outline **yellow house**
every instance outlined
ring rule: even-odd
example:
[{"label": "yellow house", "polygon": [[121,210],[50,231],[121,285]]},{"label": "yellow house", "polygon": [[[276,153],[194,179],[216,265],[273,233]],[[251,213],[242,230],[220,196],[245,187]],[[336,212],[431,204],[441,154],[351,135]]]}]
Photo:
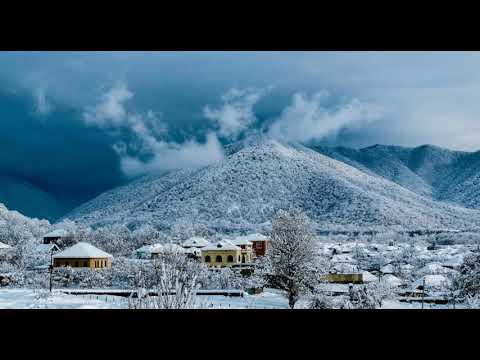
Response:
[{"label": "yellow house", "polygon": [[230,240],[230,242],[237,246],[241,248],[241,263],[249,263],[251,262],[253,257],[252,242],[246,239],[246,237],[241,236],[234,239]]},{"label": "yellow house", "polygon": [[228,240],[222,240],[217,242],[213,243],[201,248],[202,261],[206,264],[211,267],[229,267],[235,264],[241,263],[242,259],[242,249],[234,244]]},{"label": "yellow house", "polygon": [[110,268],[112,262],[113,256],[99,249],[88,243],[80,242],[58,253],[53,256],[53,267],[64,267],[66,266],[78,268],[92,268],[96,269],[103,268]]}]

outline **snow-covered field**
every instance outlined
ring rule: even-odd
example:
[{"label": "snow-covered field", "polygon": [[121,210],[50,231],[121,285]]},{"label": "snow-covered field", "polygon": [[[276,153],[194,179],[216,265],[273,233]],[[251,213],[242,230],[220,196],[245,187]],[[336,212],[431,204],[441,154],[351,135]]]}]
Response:
[{"label": "snow-covered field", "polygon": [[[48,291],[44,290],[20,289],[5,289],[0,291],[0,309],[128,309],[127,299],[119,296],[93,295],[67,295],[57,290],[50,295]],[[208,309],[288,309],[288,304],[286,299],[280,292],[269,289],[261,294],[255,295],[246,295],[242,297],[207,296],[200,299],[201,308]],[[421,309],[421,303],[406,303],[395,300],[385,300],[382,305],[381,309]],[[451,309],[453,305],[424,304],[424,309]],[[306,302],[300,300],[296,307],[303,308]],[[456,306],[456,309],[461,309],[463,306]]]}]

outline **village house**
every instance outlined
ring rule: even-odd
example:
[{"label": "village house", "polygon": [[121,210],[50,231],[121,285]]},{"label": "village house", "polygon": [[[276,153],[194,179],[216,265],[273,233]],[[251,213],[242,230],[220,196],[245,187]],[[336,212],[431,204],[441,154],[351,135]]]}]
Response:
[{"label": "village house", "polygon": [[249,263],[252,261],[253,255],[252,246],[252,242],[248,240],[244,237],[238,237],[231,240],[229,241],[232,243],[237,246],[241,248],[241,261],[239,261],[243,264]]},{"label": "village house", "polygon": [[163,249],[163,245],[161,244],[154,244],[152,245],[145,245],[138,249],[134,251],[134,256],[139,259],[153,259],[159,256]]},{"label": "village house", "polygon": [[229,267],[235,264],[241,263],[241,253],[242,249],[231,242],[227,240],[223,240],[210,244],[202,248],[201,251],[202,261],[206,264],[211,267]]},{"label": "village house", "polygon": [[94,269],[105,268],[110,268],[112,262],[113,256],[103,251],[88,243],[80,242],[58,253],[53,256],[54,267],[61,267],[68,266],[76,268],[90,268]]},{"label": "village house", "polygon": [[58,229],[44,235],[43,238],[43,244],[56,244],[56,245],[61,247],[63,243],[64,244],[67,243],[73,239],[73,236],[63,229]]},{"label": "village house", "polygon": [[241,239],[245,241],[248,241],[252,243],[252,246],[253,256],[257,257],[260,256],[265,256],[266,253],[270,245],[270,239],[266,236],[262,234],[258,233],[253,233],[255,234],[251,234],[244,236],[238,237],[235,239]]}]

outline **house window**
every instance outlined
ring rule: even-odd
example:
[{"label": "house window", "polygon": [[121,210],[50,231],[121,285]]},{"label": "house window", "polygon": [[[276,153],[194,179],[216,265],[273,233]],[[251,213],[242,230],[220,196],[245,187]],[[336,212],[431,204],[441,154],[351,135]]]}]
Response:
[{"label": "house window", "polygon": [[222,263],[223,261],[223,260],[222,256],[218,255],[217,257],[216,255],[216,262],[218,263]]},{"label": "house window", "polygon": [[245,255],[242,255],[242,263],[245,263]]},{"label": "house window", "polygon": [[228,262],[231,263],[235,260],[234,259],[232,255],[229,255],[227,259]]},{"label": "house window", "polygon": [[65,263],[65,266],[69,266],[69,262],[67,260]]},{"label": "house window", "polygon": [[80,266],[79,265],[79,263],[77,260],[74,265],[76,267]]},{"label": "house window", "polygon": [[238,260],[240,263],[240,255],[238,255]]},{"label": "house window", "polygon": [[205,262],[210,263],[211,261],[210,255],[209,257],[208,254],[205,258]]},{"label": "house window", "polygon": [[88,262],[86,261],[84,261],[83,264],[84,267],[88,267]]}]

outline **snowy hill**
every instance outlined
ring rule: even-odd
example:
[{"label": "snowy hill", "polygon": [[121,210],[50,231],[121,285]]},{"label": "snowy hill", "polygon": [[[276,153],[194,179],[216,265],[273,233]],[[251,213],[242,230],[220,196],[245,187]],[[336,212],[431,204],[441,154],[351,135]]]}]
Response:
[{"label": "snowy hill", "polygon": [[0,175],[0,201],[8,207],[17,209],[18,211],[27,216],[33,216],[39,213],[44,214],[45,217],[49,219],[54,219],[60,217],[66,210],[62,204],[50,194],[27,181],[18,177],[4,175]]},{"label": "snowy hill", "polygon": [[[366,151],[357,156],[348,153],[356,150],[337,151],[327,156],[298,144],[286,144],[264,138],[257,141],[251,141],[242,146],[232,147],[225,161],[196,170],[173,171],[163,175],[146,177],[103,194],[65,216],[83,223],[97,226],[110,223],[126,223],[131,224],[150,223],[162,228],[168,228],[177,221],[193,221],[220,230],[258,230],[267,225],[279,208],[301,207],[323,228],[333,229],[338,227],[369,228],[380,226],[397,226],[405,229],[472,228],[480,225],[480,212],[442,203],[429,198],[432,185],[403,163],[410,158],[407,151],[398,147],[396,155],[391,157],[405,160],[395,161],[393,170],[388,168],[393,158],[380,161],[368,160],[375,156]],[[415,184],[422,185],[422,196],[389,180],[388,176],[414,188]],[[426,169],[422,164],[418,169]],[[378,177],[377,172],[385,175]]]},{"label": "snowy hill", "polygon": [[50,223],[46,220],[33,219],[23,215],[16,211],[8,210],[4,204],[0,203],[0,241],[15,247],[22,238],[38,238],[50,229]]}]

